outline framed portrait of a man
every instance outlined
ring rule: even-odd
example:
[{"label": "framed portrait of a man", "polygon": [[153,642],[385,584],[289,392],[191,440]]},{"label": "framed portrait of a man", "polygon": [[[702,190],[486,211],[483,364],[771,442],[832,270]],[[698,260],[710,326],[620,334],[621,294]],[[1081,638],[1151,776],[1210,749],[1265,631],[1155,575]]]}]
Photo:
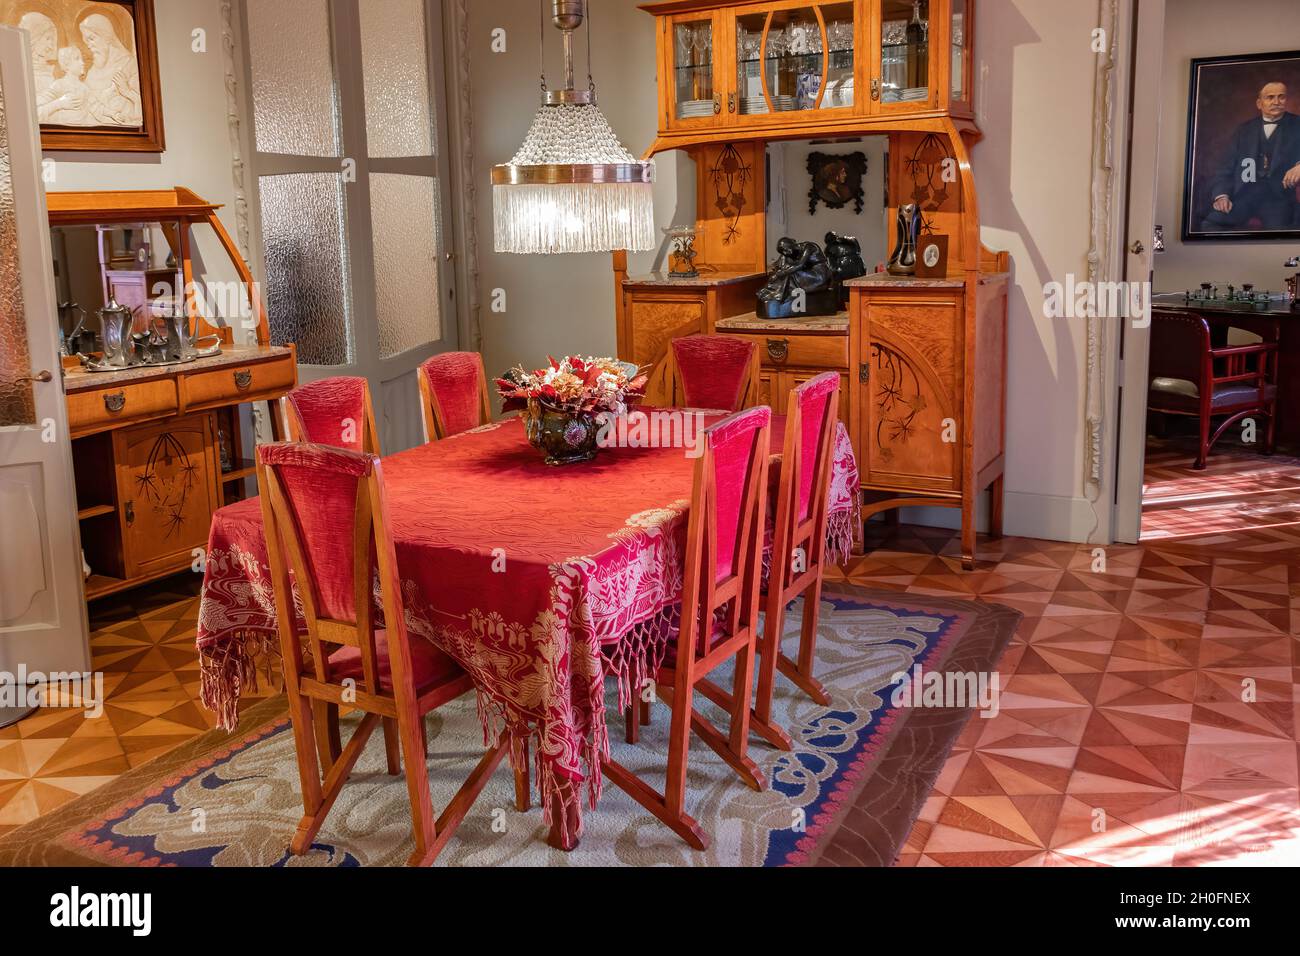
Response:
[{"label": "framed portrait of a man", "polygon": [[1193,59],[1191,69],[1182,240],[1294,240],[1300,237],[1300,51]]},{"label": "framed portrait of a man", "polygon": [[43,149],[61,150],[162,152],[165,146],[152,0],[0,0],[0,24],[18,28],[28,33]]}]

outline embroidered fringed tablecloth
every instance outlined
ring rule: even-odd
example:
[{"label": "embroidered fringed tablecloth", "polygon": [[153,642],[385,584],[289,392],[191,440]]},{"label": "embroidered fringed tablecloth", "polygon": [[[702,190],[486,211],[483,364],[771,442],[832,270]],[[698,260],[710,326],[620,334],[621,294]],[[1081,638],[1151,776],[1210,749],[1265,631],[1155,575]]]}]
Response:
[{"label": "embroidered fringed tablecloth", "polygon": [[[453,656],[474,679],[486,742],[504,731],[534,744],[537,777],[548,824],[557,787],[576,812],[584,779],[593,808],[601,791],[600,755],[608,753],[603,678],[616,677],[621,708],[659,665],[675,624],[683,573],[683,546],[694,464],[681,448],[604,449],[593,462],[557,468],[545,465],[515,418],[383,459],[383,472],[409,630]],[[234,728],[241,691],[256,686],[255,660],[278,649],[275,608],[258,499],[249,499],[217,511],[210,532],[198,627],[203,703],[226,729]],[[858,520],[858,473],[847,431],[838,425],[828,527],[830,561],[848,560]],[[775,460],[782,445],[784,418],[774,417],[771,440]]]}]

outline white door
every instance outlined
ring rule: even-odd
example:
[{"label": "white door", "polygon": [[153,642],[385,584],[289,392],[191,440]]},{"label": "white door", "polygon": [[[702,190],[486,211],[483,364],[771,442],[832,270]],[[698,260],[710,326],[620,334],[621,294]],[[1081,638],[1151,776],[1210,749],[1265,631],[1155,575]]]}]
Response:
[{"label": "white door", "polygon": [[250,166],[256,183],[253,260],[263,268],[272,342],[297,344],[302,381],[342,375],[365,377],[369,381],[383,450],[389,454],[423,442],[416,367],[431,355],[457,348],[454,271],[451,267],[449,168],[443,54],[443,5],[435,0],[246,0],[242,3],[247,112],[252,142]]},{"label": "white door", "polygon": [[[1154,239],[1161,125],[1165,0],[1140,0],[1133,43],[1136,54],[1131,74],[1132,94],[1131,141],[1129,155],[1127,242],[1124,279],[1131,283],[1151,281],[1155,264]],[[1122,364],[1114,536],[1118,542],[1136,543],[1140,536],[1145,461],[1150,328],[1127,321],[1122,324]],[[1177,224],[1166,223],[1165,228],[1172,230]]]},{"label": "white door", "polygon": [[0,671],[15,675],[23,665],[28,672],[85,671],[89,658],[73,468],[58,353],[54,281],[30,60],[24,33],[0,26]]}]

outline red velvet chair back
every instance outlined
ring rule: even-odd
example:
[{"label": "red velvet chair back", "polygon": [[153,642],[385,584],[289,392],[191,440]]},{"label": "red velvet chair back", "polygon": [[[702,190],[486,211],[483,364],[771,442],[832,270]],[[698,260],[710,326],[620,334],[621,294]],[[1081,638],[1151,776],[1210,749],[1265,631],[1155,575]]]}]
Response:
[{"label": "red velvet chair back", "polygon": [[[796,387],[789,394],[779,483],[776,492],[776,520],[773,538],[773,562],[768,592],[786,592],[796,580],[799,585],[786,598],[802,593],[811,577],[820,575],[824,560],[829,494],[834,458],[834,440],[838,420],[839,372],[826,372]],[[803,561],[794,561],[796,551],[802,551]]]},{"label": "red velvet chair back", "polygon": [[434,356],[420,366],[419,372],[428,441],[443,439],[488,423],[492,418],[482,357],[478,352],[451,352]]},{"label": "red velvet chair back", "polygon": [[756,358],[754,343],[737,337],[724,335],[695,335],[671,340],[671,348],[678,381],[686,407],[735,411],[744,407],[747,392],[752,388],[752,371]]},{"label": "red velvet chair back", "polygon": [[1190,381],[1205,389],[1209,384],[1203,380],[1211,345],[1210,329],[1206,320],[1198,315],[1166,312],[1155,312],[1152,317],[1149,372],[1150,378],[1160,377]]},{"label": "red velvet chair back", "polygon": [[[762,406],[738,412],[705,430],[703,453],[697,462],[687,537],[686,586],[683,598],[682,632],[678,655],[691,645],[705,653],[712,644],[756,623],[760,584],[762,548],[765,527],[771,410]],[[722,625],[716,634],[709,621]],[[703,627],[705,641],[695,640]]]},{"label": "red velvet chair back", "polygon": [[[792,416],[797,410],[798,418],[797,436],[793,428],[787,436],[785,454],[792,453],[791,441],[798,440],[797,472],[798,476],[796,517],[801,522],[807,520],[815,511],[828,508],[835,430],[838,419],[838,405],[840,378],[838,372],[826,372],[802,384],[791,391],[787,407]],[[787,428],[794,423],[788,419]]]},{"label": "red velvet chair back", "polygon": [[367,379],[341,376],[319,380],[300,386],[287,394],[285,404],[289,440],[324,445],[350,450],[380,454],[378,438],[375,432]]},{"label": "red velvet chair back", "polygon": [[[378,456],[313,444],[281,443],[258,447],[258,474],[262,495],[262,509],[282,631],[286,625],[282,604],[290,594],[290,573],[301,602],[316,680],[334,684],[329,668],[330,644],[359,648],[366,692],[381,694],[373,610],[373,589],[377,570],[383,591],[389,655],[402,654],[406,662],[399,673],[411,674],[393,546],[387,532],[388,522]],[[282,640],[287,678],[298,679],[304,668],[299,642]]]}]

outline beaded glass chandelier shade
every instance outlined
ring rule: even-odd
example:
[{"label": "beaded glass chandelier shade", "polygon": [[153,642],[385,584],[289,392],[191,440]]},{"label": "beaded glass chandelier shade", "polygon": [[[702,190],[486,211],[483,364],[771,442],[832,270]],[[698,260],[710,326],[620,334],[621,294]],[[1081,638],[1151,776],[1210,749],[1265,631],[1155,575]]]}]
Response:
[{"label": "beaded glass chandelier shade", "polygon": [[565,35],[566,88],[548,92],[521,147],[510,163],[493,168],[495,249],[499,252],[534,254],[610,252],[615,250],[644,251],[657,246],[653,217],[654,162],[641,162],[626,150],[595,103],[595,90],[574,91],[572,80],[572,31],[582,22],[585,4],[571,0],[554,0],[555,21]]}]

